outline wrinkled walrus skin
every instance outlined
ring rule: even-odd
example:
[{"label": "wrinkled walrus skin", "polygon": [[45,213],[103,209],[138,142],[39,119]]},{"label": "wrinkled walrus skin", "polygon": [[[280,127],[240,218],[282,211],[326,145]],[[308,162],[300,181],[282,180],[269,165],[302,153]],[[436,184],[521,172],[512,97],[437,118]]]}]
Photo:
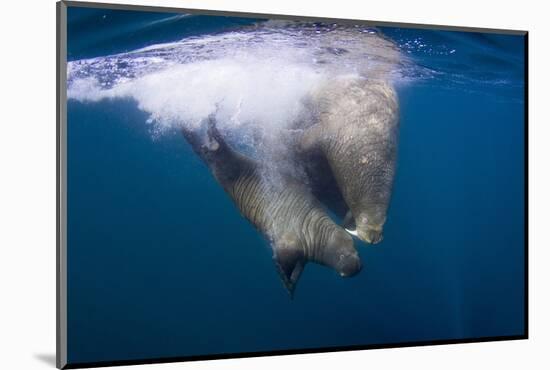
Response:
[{"label": "wrinkled walrus skin", "polygon": [[391,196],[396,164],[398,137],[398,104],[395,91],[389,84],[379,81],[348,77],[334,80],[314,96],[319,108],[317,123],[306,130],[299,143],[300,151],[319,151],[326,157],[343,197],[351,213],[346,219],[354,218],[357,236],[368,244],[381,242],[383,229]]},{"label": "wrinkled walrus skin", "polygon": [[361,263],[352,239],[345,230],[333,222],[319,202],[315,199],[306,186],[289,176],[281,175],[283,182],[282,186],[272,186],[263,179],[260,173],[261,164],[231,149],[216,128],[213,118],[210,118],[206,138],[200,138],[197,134],[184,130],[184,135],[194,150],[208,166],[217,180],[223,187],[245,218],[249,220],[271,243],[273,250],[273,257],[285,286],[292,297],[297,282],[306,263],[310,261],[332,268],[344,277],[355,275],[361,270]]}]

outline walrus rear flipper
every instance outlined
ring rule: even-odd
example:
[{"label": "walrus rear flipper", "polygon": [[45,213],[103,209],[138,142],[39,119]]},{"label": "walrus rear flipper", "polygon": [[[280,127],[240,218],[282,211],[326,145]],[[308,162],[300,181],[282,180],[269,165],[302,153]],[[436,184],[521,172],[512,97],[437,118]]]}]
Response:
[{"label": "walrus rear flipper", "polygon": [[233,150],[225,140],[216,127],[216,120],[213,113],[207,119],[204,125],[199,128],[192,130],[185,128],[182,129],[182,133],[196,154],[205,162],[212,172],[214,176],[222,186],[227,187],[239,176],[242,171],[255,166],[251,159]]},{"label": "walrus rear flipper", "polygon": [[212,115],[211,114],[208,118],[207,123],[207,131],[209,140],[214,141],[216,141],[221,144],[226,145],[224,140],[216,125],[216,120],[214,116]]},{"label": "walrus rear flipper", "polygon": [[294,291],[305,265],[305,260],[303,251],[301,248],[297,238],[289,234],[285,234],[281,241],[274,243],[273,248],[274,253],[273,257],[282,281],[291,297],[293,298]]},{"label": "walrus rear flipper", "polygon": [[181,131],[186,140],[191,146],[195,153],[201,157],[205,154],[204,153],[203,144],[204,140],[198,132],[196,131],[191,130],[185,127],[184,126],[181,130]]},{"label": "walrus rear flipper", "polygon": [[227,148],[227,145],[217,129],[214,116],[210,115],[207,120],[207,129],[205,134],[204,129],[196,128],[198,129],[190,129],[186,127],[181,128],[183,135],[196,153],[203,158],[210,152],[215,152],[220,148],[220,144]]}]

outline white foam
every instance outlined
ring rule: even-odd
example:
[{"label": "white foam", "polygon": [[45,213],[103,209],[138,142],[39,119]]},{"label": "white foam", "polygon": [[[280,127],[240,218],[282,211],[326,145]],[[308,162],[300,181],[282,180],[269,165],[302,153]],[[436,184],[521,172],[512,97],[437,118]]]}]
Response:
[{"label": "white foam", "polygon": [[267,22],[240,31],[188,38],[178,42],[153,45],[131,52],[104,57],[70,62],[68,66],[68,97],[75,100],[96,102],[102,99],[131,98],[137,101],[139,108],[150,114],[151,120],[162,129],[176,125],[195,125],[216,110],[221,121],[230,126],[249,124],[279,128],[292,123],[301,113],[303,102],[310,92],[332,76],[351,73],[370,77],[389,73],[400,62],[400,56],[393,44],[375,34],[365,33],[355,28],[335,28],[332,24],[320,30],[294,22]]},{"label": "white foam", "polygon": [[69,98],[84,101],[96,102],[102,99],[125,98],[132,98],[136,100],[140,109],[150,114],[152,120],[163,128],[181,125],[194,126],[209,115],[215,112],[224,125],[238,126],[247,123],[252,123],[280,128],[295,120],[303,108],[303,98],[324,80],[323,74],[306,66],[284,62],[280,60],[259,60],[253,57],[230,58],[169,66],[163,69],[132,80],[120,79],[109,88],[104,88],[97,78],[89,77],[75,80],[68,89]]}]

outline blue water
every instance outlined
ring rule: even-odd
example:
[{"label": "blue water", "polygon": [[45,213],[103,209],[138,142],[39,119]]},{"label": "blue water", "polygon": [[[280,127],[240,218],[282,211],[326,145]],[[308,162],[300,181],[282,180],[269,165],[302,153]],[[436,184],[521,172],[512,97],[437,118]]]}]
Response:
[{"label": "blue water", "polygon": [[[142,111],[132,98],[116,98],[94,102],[68,101],[68,360],[73,363],[323,347],[517,335],[524,333],[524,64],[523,37],[472,33],[384,28],[377,31],[394,41],[416,66],[406,76],[420,78],[398,87],[401,120],[398,170],[383,243],[373,246],[357,243],[364,266],[359,276],[341,279],[331,270],[308,263],[292,301],[285,290],[272,263],[270,247],[241,215],[208,170],[177,131],[152,136],[148,112]],[[71,61],[126,52],[154,44],[246,27],[257,20],[204,16],[178,16],[174,14],[68,8],[68,56]]]}]

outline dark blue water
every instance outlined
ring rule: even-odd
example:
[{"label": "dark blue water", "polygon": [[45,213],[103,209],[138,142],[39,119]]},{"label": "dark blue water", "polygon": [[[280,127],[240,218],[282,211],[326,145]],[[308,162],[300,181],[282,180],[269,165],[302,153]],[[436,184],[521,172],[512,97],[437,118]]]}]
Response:
[{"label": "dark blue water", "polygon": [[[401,122],[398,171],[383,243],[375,246],[358,245],[364,268],[358,276],[342,280],[333,271],[309,263],[300,281],[293,301],[289,298],[272,263],[270,247],[245,219],[178,133],[152,137],[146,114],[130,98],[88,102],[68,101],[68,358],[70,363],[291,349],[517,335],[524,333],[524,166],[523,37],[383,28],[381,32],[392,40],[421,67],[418,73],[429,71],[435,76],[398,88]],[[174,14],[69,8],[68,51],[70,60],[102,56],[205,33],[218,32],[250,24],[253,20],[202,16],[178,17]]]}]

